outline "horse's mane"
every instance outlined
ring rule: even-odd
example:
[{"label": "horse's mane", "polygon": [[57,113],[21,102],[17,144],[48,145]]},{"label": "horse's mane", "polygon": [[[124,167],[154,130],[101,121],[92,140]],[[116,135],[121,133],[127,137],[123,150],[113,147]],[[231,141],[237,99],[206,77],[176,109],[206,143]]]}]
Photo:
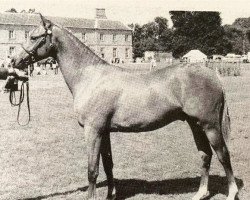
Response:
[{"label": "horse's mane", "polygon": [[[140,74],[151,73],[150,71],[139,70],[130,68],[127,68],[112,64],[108,63],[107,61],[102,58],[97,54],[88,46],[86,45],[78,38],[68,29],[58,24],[54,23],[52,24],[55,26],[56,26],[63,31],[65,31],[68,35],[76,44],[78,46],[86,51],[88,51],[90,52],[103,62],[104,65],[108,65],[108,67],[114,69],[112,70],[124,71],[122,72],[133,73]],[[167,66],[165,67],[159,68],[153,71],[152,73],[155,73],[165,70],[169,68],[171,68],[179,66],[188,65],[186,64],[179,63],[171,66]]]}]

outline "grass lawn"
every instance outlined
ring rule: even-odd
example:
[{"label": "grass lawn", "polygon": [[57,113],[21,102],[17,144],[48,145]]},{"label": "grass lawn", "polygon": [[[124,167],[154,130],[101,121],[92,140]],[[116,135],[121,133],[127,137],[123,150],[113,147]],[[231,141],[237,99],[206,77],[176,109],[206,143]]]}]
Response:
[{"label": "grass lawn", "polygon": [[[30,95],[32,120],[28,126],[19,126],[16,122],[17,109],[10,106],[7,94],[1,94],[0,101],[1,108],[0,129],[0,200],[12,199],[27,200],[57,200],[61,199],[74,200],[85,199],[87,194],[87,158],[83,130],[78,124],[73,110],[72,97],[60,74],[55,76],[50,72],[49,75],[31,77],[30,83]],[[198,154],[188,125],[184,122],[177,121],[159,130],[146,133],[113,133],[111,137],[113,149],[114,165],[114,175],[116,179],[118,194],[118,199],[149,200],[158,200],[162,199],[183,200],[190,199],[198,189],[200,173],[200,158]],[[249,143],[250,117],[250,70],[244,70],[241,77],[222,77],[223,82],[226,88],[232,123],[232,130],[230,142],[230,148],[233,166],[238,185],[241,189],[239,196],[241,200],[250,200],[250,147]],[[212,194],[210,199],[217,200],[226,199],[227,187],[224,171],[215,155],[211,167],[210,190]],[[98,180],[98,187],[97,191],[99,199],[103,199],[106,195],[106,187],[105,176],[101,166]],[[27,115],[24,107],[21,114],[24,120]]]}]

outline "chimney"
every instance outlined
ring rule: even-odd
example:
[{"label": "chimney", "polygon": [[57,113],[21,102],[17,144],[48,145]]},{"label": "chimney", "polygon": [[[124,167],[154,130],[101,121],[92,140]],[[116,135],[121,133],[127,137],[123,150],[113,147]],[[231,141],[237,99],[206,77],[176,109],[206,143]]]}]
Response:
[{"label": "chimney", "polygon": [[98,19],[107,19],[105,12],[105,8],[96,8],[96,14],[95,18]]}]

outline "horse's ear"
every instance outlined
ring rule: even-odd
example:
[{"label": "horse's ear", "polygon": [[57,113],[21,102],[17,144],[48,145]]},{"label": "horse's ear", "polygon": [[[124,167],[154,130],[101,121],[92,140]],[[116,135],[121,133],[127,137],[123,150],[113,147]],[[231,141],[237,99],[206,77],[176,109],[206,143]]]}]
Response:
[{"label": "horse's ear", "polygon": [[39,13],[41,19],[41,23],[44,27],[45,29],[50,28],[52,24],[51,21],[43,17],[41,13]]},{"label": "horse's ear", "polygon": [[39,15],[41,19],[41,23],[45,28],[46,24],[46,20],[42,15],[40,12]]}]

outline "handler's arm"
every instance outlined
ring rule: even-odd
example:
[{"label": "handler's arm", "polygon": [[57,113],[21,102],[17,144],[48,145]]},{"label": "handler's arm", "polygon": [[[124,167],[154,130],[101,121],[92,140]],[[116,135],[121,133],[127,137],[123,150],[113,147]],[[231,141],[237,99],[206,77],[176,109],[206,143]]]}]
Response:
[{"label": "handler's arm", "polygon": [[0,79],[3,80],[7,79],[7,78],[9,74],[9,70],[7,68],[1,67],[0,68]]},{"label": "handler's arm", "polygon": [[1,67],[0,68],[0,79],[5,80],[6,80],[8,76],[13,76],[17,79],[19,80],[26,81],[28,80],[28,75],[27,77],[26,72],[16,69],[12,68],[7,68],[9,69]]}]

